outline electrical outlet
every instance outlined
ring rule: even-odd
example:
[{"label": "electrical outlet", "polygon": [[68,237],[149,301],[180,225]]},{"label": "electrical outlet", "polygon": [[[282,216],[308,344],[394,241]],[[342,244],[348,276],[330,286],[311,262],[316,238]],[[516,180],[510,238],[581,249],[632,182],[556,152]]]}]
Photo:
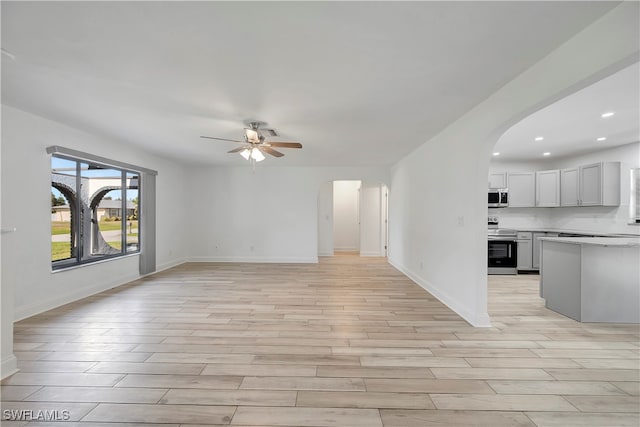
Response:
[{"label": "electrical outlet", "polygon": [[252,244],[249,249],[250,249],[251,253],[252,252],[254,251],[254,247]]},{"label": "electrical outlet", "polygon": [[464,216],[458,216],[457,219],[457,225],[461,227],[464,226]]},{"label": "electrical outlet", "polygon": [[422,261],[420,263],[420,269],[423,270],[424,269],[424,265]]}]

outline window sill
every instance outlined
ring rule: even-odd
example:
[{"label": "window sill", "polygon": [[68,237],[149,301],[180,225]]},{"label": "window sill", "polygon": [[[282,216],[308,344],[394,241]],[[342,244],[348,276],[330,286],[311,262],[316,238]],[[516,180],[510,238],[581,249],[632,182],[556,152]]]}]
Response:
[{"label": "window sill", "polygon": [[54,274],[64,272],[81,268],[114,261],[132,257],[139,256],[141,252],[132,253],[120,256],[109,258],[107,258],[95,261],[87,262],[79,264],[70,265],[67,267],[59,268],[55,269],[51,268],[51,273]]}]

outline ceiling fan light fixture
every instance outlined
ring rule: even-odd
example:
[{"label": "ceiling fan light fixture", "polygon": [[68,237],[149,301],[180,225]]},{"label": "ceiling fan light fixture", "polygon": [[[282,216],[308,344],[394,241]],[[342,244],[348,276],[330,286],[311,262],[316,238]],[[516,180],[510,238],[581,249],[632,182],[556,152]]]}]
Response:
[{"label": "ceiling fan light fixture", "polygon": [[253,148],[251,151],[251,158],[252,158],[257,162],[263,161],[265,158],[265,157],[261,151],[257,148]]},{"label": "ceiling fan light fixture", "polygon": [[249,160],[251,153],[252,152],[248,149],[246,148],[240,152],[240,154],[245,160]]},{"label": "ceiling fan light fixture", "polygon": [[252,143],[259,143],[260,141],[260,136],[257,130],[246,128],[244,129],[245,133],[245,137],[247,142]]}]

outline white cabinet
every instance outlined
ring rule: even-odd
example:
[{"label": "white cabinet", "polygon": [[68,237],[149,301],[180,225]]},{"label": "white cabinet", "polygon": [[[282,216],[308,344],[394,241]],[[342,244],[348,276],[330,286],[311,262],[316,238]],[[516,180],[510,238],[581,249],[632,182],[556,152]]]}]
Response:
[{"label": "white cabinet", "polygon": [[507,182],[509,190],[509,207],[535,207],[535,172],[513,172],[508,174],[508,178]]},{"label": "white cabinet", "polygon": [[560,188],[561,192],[560,197],[560,205],[564,207],[567,206],[578,206],[579,194],[579,168],[574,168],[564,169],[561,171]]},{"label": "white cabinet", "polygon": [[561,206],[619,206],[620,202],[620,162],[601,162],[573,168],[561,170]]},{"label": "white cabinet", "polygon": [[501,185],[504,174],[489,174],[489,185],[498,188],[507,187],[509,191],[509,207],[546,207],[597,206],[620,206],[620,162],[600,162],[572,168],[531,172],[507,172],[505,185]]},{"label": "white cabinet", "polygon": [[601,178],[602,172],[602,163],[597,163],[580,167],[580,190],[579,205],[584,206],[597,206],[602,204],[602,182]]},{"label": "white cabinet", "polygon": [[580,189],[579,206],[619,206],[620,202],[620,162],[601,162],[580,167]]},{"label": "white cabinet", "polygon": [[545,171],[538,171],[535,173],[536,183],[535,187],[536,195],[536,201],[535,205],[538,207],[556,207],[560,206],[560,170],[547,170]]},{"label": "white cabinet", "polygon": [[507,186],[507,176],[506,172],[502,172],[504,173],[490,173],[489,175],[488,188],[506,188]]},{"label": "white cabinet", "polygon": [[532,232],[517,232],[517,270],[532,270]]},{"label": "white cabinet", "polygon": [[533,252],[532,257],[532,266],[534,270],[539,270],[540,266],[541,252],[541,241],[538,239],[541,237],[558,237],[558,233],[546,232],[534,232],[532,238],[533,242],[532,247]]}]

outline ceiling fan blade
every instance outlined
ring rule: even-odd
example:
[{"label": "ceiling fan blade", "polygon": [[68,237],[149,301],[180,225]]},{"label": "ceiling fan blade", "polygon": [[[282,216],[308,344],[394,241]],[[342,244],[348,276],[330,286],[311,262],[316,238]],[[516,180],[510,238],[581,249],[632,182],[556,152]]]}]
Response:
[{"label": "ceiling fan blade", "polygon": [[229,151],[226,153],[236,153],[242,151],[246,149],[246,147],[242,146],[244,147],[240,147]]},{"label": "ceiling fan blade", "polygon": [[280,157],[284,156],[284,154],[269,147],[263,146],[262,145],[259,149],[262,151],[275,157]]},{"label": "ceiling fan blade", "polygon": [[297,142],[268,142],[267,144],[272,147],[293,148],[302,148],[302,144]]},{"label": "ceiling fan blade", "polygon": [[199,136],[202,138],[217,140],[233,142],[242,143],[246,142],[244,141],[235,140],[229,139],[221,138],[206,136]]}]

